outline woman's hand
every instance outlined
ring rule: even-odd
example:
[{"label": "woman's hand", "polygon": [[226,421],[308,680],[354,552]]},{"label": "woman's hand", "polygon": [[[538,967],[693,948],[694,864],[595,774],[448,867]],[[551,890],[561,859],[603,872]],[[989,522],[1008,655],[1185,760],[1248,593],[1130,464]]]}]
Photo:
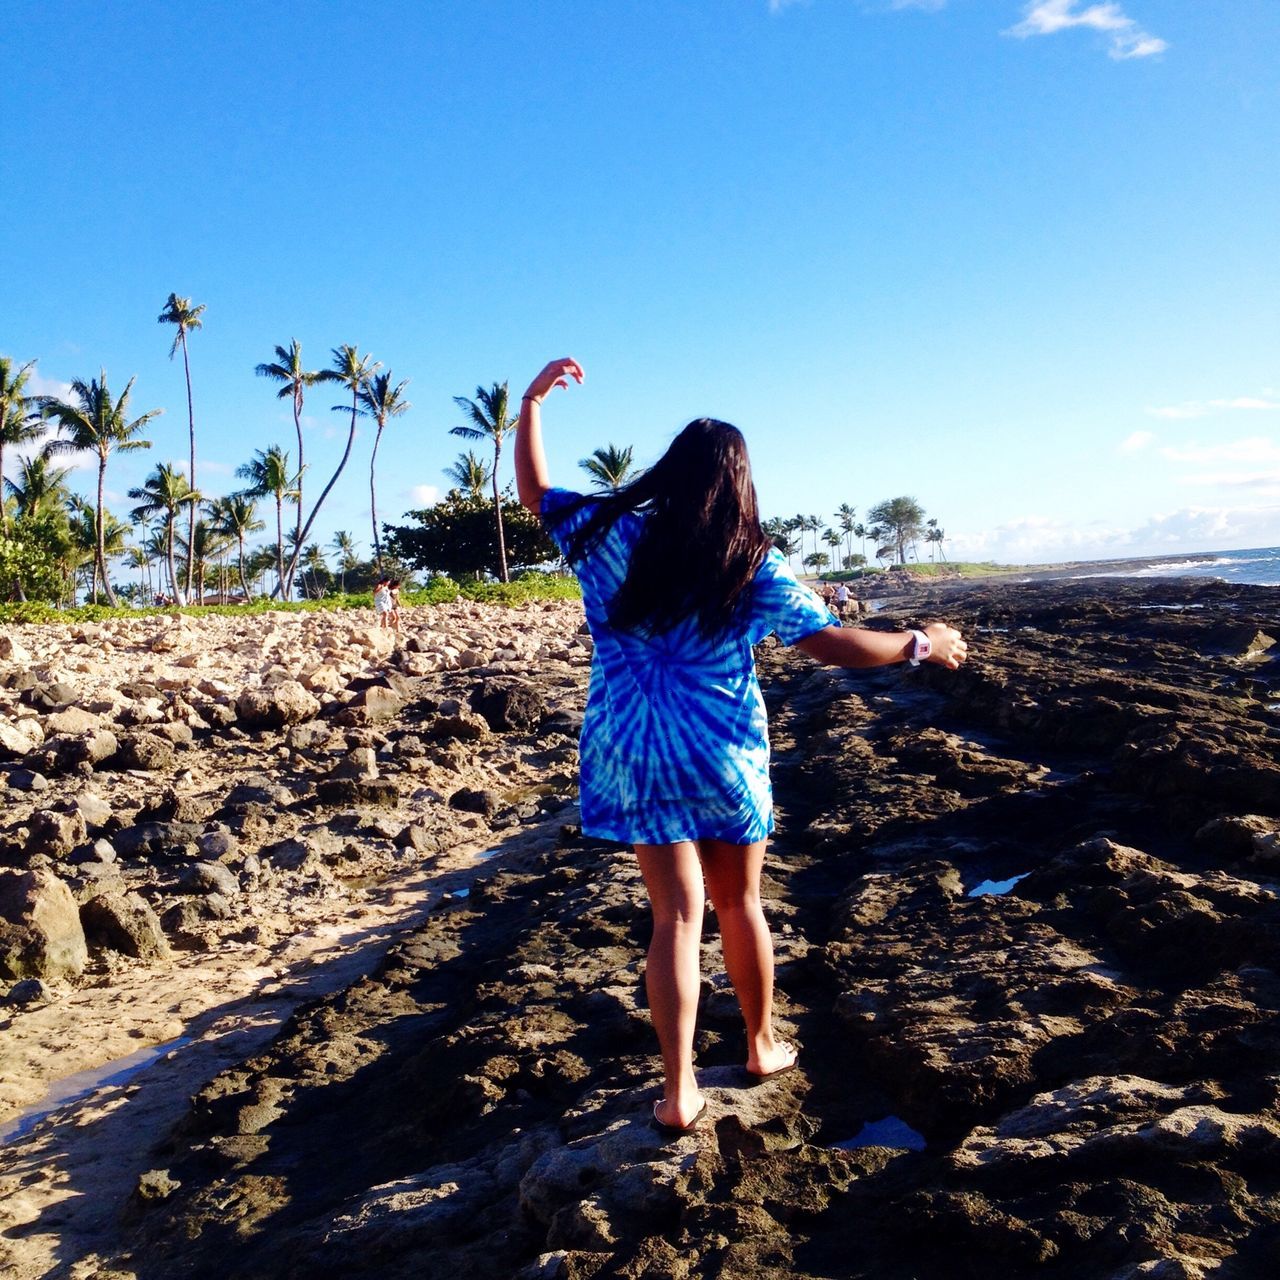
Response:
[{"label": "woman's hand", "polygon": [[923,630],[930,641],[931,651],[927,661],[955,670],[967,658],[967,645],[959,630],[943,622],[936,622],[926,625]]},{"label": "woman's hand", "polygon": [[584,381],[584,371],[577,361],[568,357],[550,361],[532,381],[522,399],[530,399],[537,403],[541,402],[550,391],[556,387],[568,388],[570,377],[580,384]]}]

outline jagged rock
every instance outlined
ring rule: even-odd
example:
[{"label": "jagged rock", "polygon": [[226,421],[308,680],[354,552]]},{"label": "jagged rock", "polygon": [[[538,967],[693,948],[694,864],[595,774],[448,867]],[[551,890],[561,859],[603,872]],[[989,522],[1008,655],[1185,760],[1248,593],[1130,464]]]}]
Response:
[{"label": "jagged rock", "polygon": [[93,733],[101,727],[101,722],[98,716],[75,706],[70,706],[46,716],[44,724],[46,736],[61,734],[72,736]]},{"label": "jagged rock", "polygon": [[290,727],[286,734],[286,743],[294,750],[312,750],[326,746],[332,734],[330,727],[319,721],[307,721]]},{"label": "jagged rock", "polygon": [[49,788],[49,781],[44,775],[36,771],[28,769],[17,769],[9,772],[7,776],[7,782],[10,787],[16,790],[30,792],[44,791]]},{"label": "jagged rock", "polygon": [[249,727],[280,728],[311,720],[320,710],[320,702],[299,683],[293,680],[284,680],[277,684],[259,689],[246,689],[237,700],[236,708],[240,723]]},{"label": "jagged rock", "polygon": [[166,959],[171,953],[159,920],[151,906],[138,893],[110,891],[88,900],[80,907],[80,917],[86,938],[91,942],[142,960]]},{"label": "jagged rock", "polygon": [[389,778],[351,779],[330,778],[322,781],[317,788],[317,802],[324,806],[344,807],[354,805],[393,806],[399,802],[399,789],[394,780]]},{"label": "jagged rock", "polygon": [[254,774],[247,777],[233,787],[223,802],[224,809],[233,810],[238,807],[248,805],[257,805],[271,807],[285,806],[293,803],[295,796],[289,789],[278,784],[267,774]]},{"label": "jagged rock", "polygon": [[219,863],[211,862],[197,862],[184,869],[179,883],[186,891],[209,894],[214,893],[229,897],[237,896],[240,891],[240,884],[234,873]]},{"label": "jagged rock", "polygon": [[29,1007],[34,1005],[52,1003],[54,996],[52,989],[41,979],[32,977],[23,979],[15,983],[0,1000],[3,1003],[12,1007]]},{"label": "jagged rock", "polygon": [[174,767],[174,750],[172,744],[152,733],[140,732],[123,735],[115,762],[116,768],[141,770],[152,772],[170,772]]},{"label": "jagged rock", "polygon": [[100,728],[94,731],[75,736],[57,735],[46,739],[37,755],[38,759],[47,763],[48,767],[67,772],[83,762],[95,768],[117,755],[119,744],[116,735],[110,729]]},{"label": "jagged rock", "polygon": [[480,814],[489,818],[500,809],[502,803],[500,794],[490,789],[461,788],[451,794],[448,801],[452,808]]},{"label": "jagged rock", "polygon": [[0,758],[18,759],[35,750],[43,742],[44,732],[39,721],[32,716],[14,721],[0,719]]},{"label": "jagged rock", "polygon": [[0,631],[0,661],[8,662],[21,666],[28,666],[32,660],[30,652],[11,635]]},{"label": "jagged rock", "polygon": [[89,832],[105,830],[113,821],[114,812],[110,804],[94,792],[82,791],[76,797],[74,803],[82,816]]},{"label": "jagged rock", "polygon": [[157,799],[142,807],[136,815],[136,823],[159,822],[201,823],[208,817],[210,805],[206,798],[169,788]]},{"label": "jagged rock", "polygon": [[203,858],[210,861],[220,861],[232,858],[239,852],[240,842],[231,831],[223,829],[216,829],[201,834],[196,841],[199,851]]},{"label": "jagged rock", "polygon": [[377,723],[392,719],[398,715],[403,705],[403,701],[399,694],[387,687],[375,684],[361,690],[344,710],[344,717],[354,717],[358,722]]},{"label": "jagged rock", "polygon": [[22,696],[23,702],[39,711],[53,712],[72,705],[76,700],[76,692],[73,686],[58,681],[37,682],[25,691]]},{"label": "jagged rock", "polygon": [[423,731],[427,738],[437,741],[459,740],[464,741],[480,741],[488,738],[491,732],[486,721],[476,714],[460,710],[457,714],[441,715],[431,721]]},{"label": "jagged rock", "polygon": [[545,699],[537,686],[527,681],[506,677],[491,677],[473,687],[470,700],[472,709],[482,717],[491,729],[498,732],[527,731],[538,727],[546,710]]},{"label": "jagged rock", "polygon": [[53,858],[61,858],[87,839],[87,829],[84,817],[77,808],[68,812],[51,810],[39,811],[32,815],[29,826],[28,848],[32,852],[45,854]]},{"label": "jagged rock", "polygon": [[203,833],[199,824],[174,822],[143,822],[120,830],[113,838],[113,844],[120,855],[126,857],[153,857],[183,851],[189,845],[194,845]]},{"label": "jagged rock", "polygon": [[50,872],[38,869],[25,872],[0,872],[0,975],[16,979],[31,977],[55,980],[79,976],[88,959],[85,936],[74,899],[66,884]]},{"label": "jagged rock", "polygon": [[331,771],[329,777],[337,779],[375,779],[378,775],[376,752],[370,747],[357,747],[350,751]]}]

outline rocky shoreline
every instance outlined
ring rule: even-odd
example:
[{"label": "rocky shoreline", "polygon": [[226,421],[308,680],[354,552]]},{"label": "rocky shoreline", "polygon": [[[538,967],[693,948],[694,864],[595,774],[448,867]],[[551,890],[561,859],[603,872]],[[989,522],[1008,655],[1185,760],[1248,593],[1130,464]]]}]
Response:
[{"label": "rocky shoreline", "polygon": [[[708,928],[698,1061],[711,1121],[699,1134],[665,1143],[646,1122],[659,1071],[640,986],[648,918],[629,854],[579,837],[572,808],[574,741],[590,650],[574,605],[413,610],[403,652],[339,615],[279,615],[228,622],[0,632],[0,740],[9,756],[3,853],[9,880],[57,881],[90,944],[74,990],[183,968],[193,979],[233,948],[279,982],[293,930],[358,910],[390,876],[467,871],[466,892],[423,889],[418,917],[386,930],[390,945],[296,1005],[280,1027],[229,1053],[116,1161],[126,1176],[94,1183],[67,1125],[51,1121],[0,1154],[0,1189],[22,1200],[0,1233],[0,1258],[16,1277],[465,1276],[1254,1277],[1280,1267],[1280,898],[1280,670],[1275,593],[1198,579],[950,586],[889,607],[873,626],[945,613],[970,633],[972,661],[963,671],[832,672],[769,644],[759,657],[772,719],[779,829],[767,866],[784,1030],[802,1045],[802,1071],[747,1089],[739,1020]],[[12,984],[3,1037],[69,998],[52,971]],[[144,1078],[91,1122],[118,1144],[148,1096]],[[3,955],[31,955],[34,917],[8,906]],[[110,1201],[110,1212],[77,1217],[75,1196]],[[6,1071],[3,1103],[27,1100]]]}]

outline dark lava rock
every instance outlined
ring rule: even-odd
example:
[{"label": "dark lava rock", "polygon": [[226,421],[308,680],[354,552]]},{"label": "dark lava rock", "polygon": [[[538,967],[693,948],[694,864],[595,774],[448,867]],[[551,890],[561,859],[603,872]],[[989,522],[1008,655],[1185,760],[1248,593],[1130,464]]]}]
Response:
[{"label": "dark lava rock", "polygon": [[399,802],[400,795],[398,786],[392,778],[329,778],[320,782],[317,788],[317,801],[321,806],[342,807],[354,805],[365,805],[393,807]]},{"label": "dark lava rock", "polygon": [[80,907],[80,917],[86,938],[91,942],[142,960],[167,959],[169,947],[159,920],[151,906],[136,893],[112,891],[93,898]]},{"label": "dark lava rock", "polygon": [[23,692],[21,700],[28,705],[38,710],[51,712],[74,705],[78,696],[72,685],[56,682],[35,682]]},{"label": "dark lava rock", "polygon": [[471,708],[485,719],[490,728],[497,732],[526,731],[536,728],[545,714],[546,705],[543,695],[536,685],[526,681],[507,677],[491,677],[474,686],[470,698]]},{"label": "dark lava rock", "polygon": [[240,893],[240,884],[234,873],[219,863],[197,862],[183,869],[179,882],[182,888],[190,892],[210,894],[219,894],[229,898]]},{"label": "dark lava rock", "polygon": [[118,854],[125,857],[145,856],[150,857],[179,854],[184,856],[187,846],[195,844],[203,833],[200,824],[179,822],[143,822],[121,830],[112,839]]},{"label": "dark lava rock", "polygon": [[133,769],[154,772],[168,772],[174,769],[174,748],[172,743],[150,732],[126,733],[121,740],[119,751],[113,762],[117,769]]},{"label": "dark lava rock", "polygon": [[16,769],[8,772],[6,777],[8,786],[19,791],[43,791],[49,788],[49,781],[47,777],[36,771],[28,769]]},{"label": "dark lava rock", "polygon": [[449,797],[449,803],[452,808],[480,814],[489,818],[502,807],[501,795],[497,792],[489,789],[460,788]]}]

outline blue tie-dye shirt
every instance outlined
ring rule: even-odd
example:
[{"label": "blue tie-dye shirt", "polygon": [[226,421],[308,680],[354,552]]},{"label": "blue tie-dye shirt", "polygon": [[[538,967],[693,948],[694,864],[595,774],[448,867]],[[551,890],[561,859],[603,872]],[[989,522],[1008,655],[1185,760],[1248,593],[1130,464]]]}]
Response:
[{"label": "blue tie-dye shirt", "polygon": [[[580,580],[594,649],[580,749],[581,829],[590,836],[636,844],[665,844],[708,837],[742,845],[764,839],[773,829],[766,714],[751,647],[772,632],[788,645],[838,621],[813,592],[796,580],[779,551],[770,548],[753,582],[750,606],[739,629],[708,641],[690,618],[660,636],[648,637],[614,629],[608,621],[608,605],[622,583],[645,517],[625,514],[585,559],[572,565]],[[590,503],[557,522],[554,514],[580,495],[554,488],[543,497],[542,513],[561,552],[595,507]]]}]

